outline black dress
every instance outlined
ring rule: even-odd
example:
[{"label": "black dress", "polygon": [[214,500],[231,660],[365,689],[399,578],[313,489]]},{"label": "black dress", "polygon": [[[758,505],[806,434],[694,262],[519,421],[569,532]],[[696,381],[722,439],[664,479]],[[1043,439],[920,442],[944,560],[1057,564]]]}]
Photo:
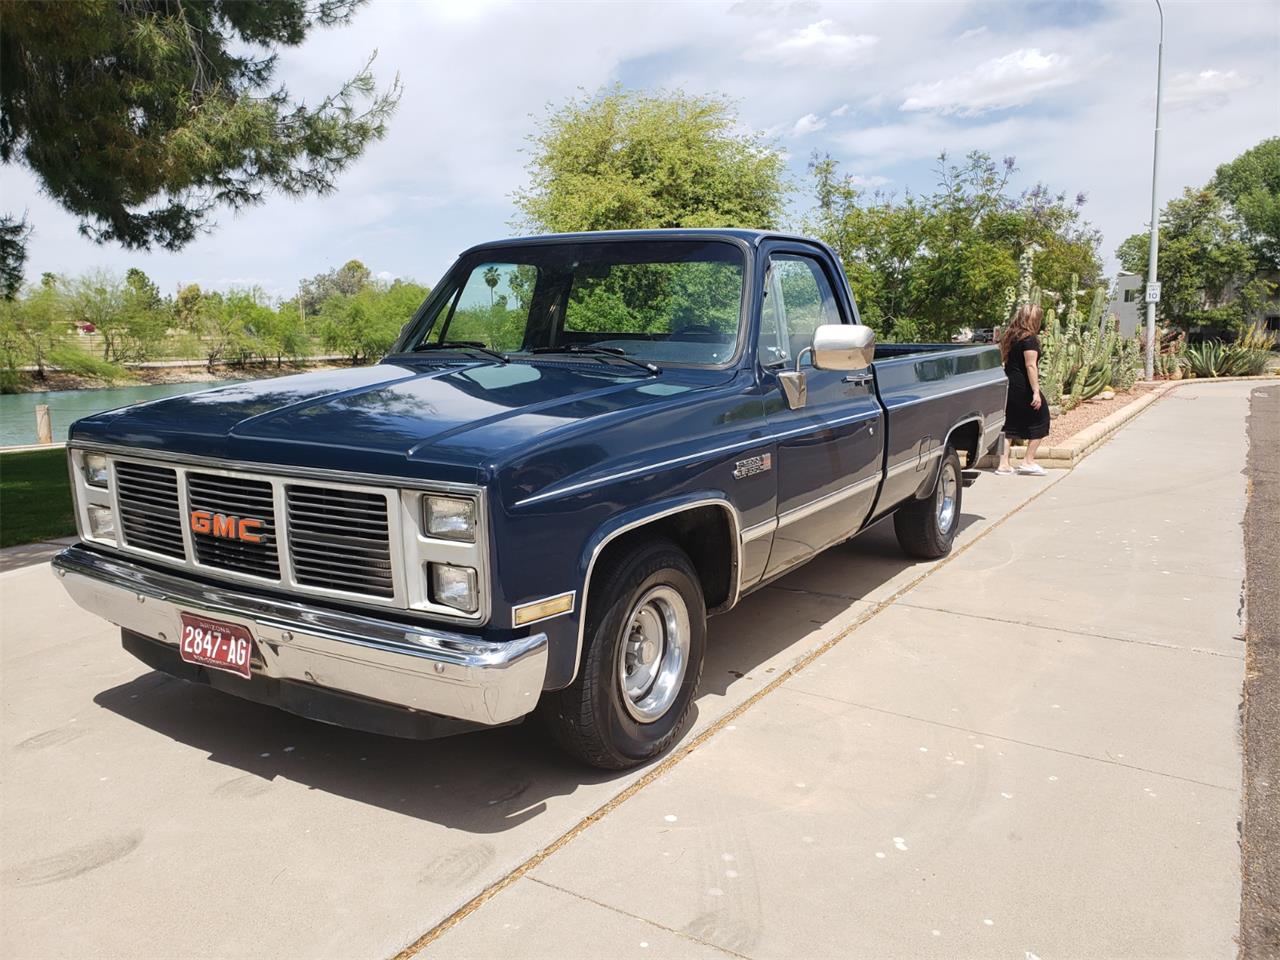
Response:
[{"label": "black dress", "polygon": [[1045,438],[1049,434],[1050,418],[1048,406],[1041,391],[1041,404],[1038,410],[1031,407],[1032,393],[1023,351],[1034,351],[1039,359],[1041,346],[1037,336],[1030,336],[1012,344],[1004,366],[1009,382],[1004,430],[1005,435],[1011,438],[1027,440]]}]

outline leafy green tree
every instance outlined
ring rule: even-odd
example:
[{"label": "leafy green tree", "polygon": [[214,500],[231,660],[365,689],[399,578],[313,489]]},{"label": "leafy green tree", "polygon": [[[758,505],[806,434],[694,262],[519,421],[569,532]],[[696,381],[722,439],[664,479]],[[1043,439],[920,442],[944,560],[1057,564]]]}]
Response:
[{"label": "leafy green tree", "polygon": [[1018,255],[1032,243],[1042,251],[1035,262],[1037,282],[1046,289],[1067,290],[1073,273],[1095,282],[1100,270],[1097,252],[1100,235],[1081,218],[1082,195],[1073,201],[1040,185],[1014,196],[1007,185],[1017,166],[1011,157],[998,164],[985,154],[974,151],[961,164],[949,164],[945,154],[939,158],[937,189],[930,195],[907,195],[901,199],[879,192],[867,195],[852,178],[842,174],[835,159],[815,155],[810,165],[817,204],[805,223],[807,230],[833,247],[842,259],[864,321],[891,340],[946,340],[958,327],[994,326],[1004,321],[1005,291],[1018,281]]},{"label": "leafy green tree", "polygon": [[168,334],[173,315],[171,307],[161,296],[157,287],[143,271],[137,268],[130,268],[126,273],[120,323],[123,330],[122,346],[118,351],[117,360],[145,360],[158,355]]},{"label": "leafy green tree", "polygon": [[390,285],[367,284],[354,294],[338,294],[329,298],[322,307],[318,324],[322,341],[326,349],[342,354],[356,363],[384,355],[395,341],[401,329],[429,293],[429,289],[411,282],[399,280]]},{"label": "leafy green tree", "polygon": [[[238,209],[261,202],[272,190],[295,197],[331,191],[339,174],[382,136],[400,95],[399,78],[384,92],[377,91],[369,64],[311,107],[296,99],[275,78],[279,49],[300,45],[314,28],[349,23],[360,0],[273,0],[268,4],[221,0],[114,2],[107,0],[64,0],[58,3],[7,3],[0,21],[0,161],[26,165],[52,199],[81,220],[81,231],[99,242],[113,241],[132,249],[180,249],[205,228],[218,207]],[[20,269],[23,238],[11,216],[0,227],[3,279]]]},{"label": "leafy green tree", "polygon": [[304,330],[302,318],[293,304],[282,304],[278,308],[261,313],[257,319],[253,331],[264,360],[274,361],[278,369],[285,359],[298,360],[310,354],[310,346]]},{"label": "leafy green tree", "polygon": [[309,280],[301,281],[299,288],[298,299],[306,315],[314,315],[319,312],[327,300],[335,296],[354,296],[372,281],[371,271],[359,260],[352,259],[346,262],[343,266],[317,275]]},{"label": "leafy green tree", "polygon": [[513,194],[524,227],[534,231],[565,231],[706,226],[772,228],[781,223],[786,187],[783,156],[760,134],[742,130],[733,101],[717,96],[694,96],[679,91],[651,94],[624,91],[618,87],[551,107],[530,139],[532,158],[527,167],[529,185]]},{"label": "leafy green tree", "polygon": [[0,215],[0,299],[11,300],[15,297],[23,281],[23,270],[26,259],[26,242],[30,235],[31,229],[24,216],[20,219],[9,215]]},{"label": "leafy green tree", "polygon": [[127,352],[128,329],[124,321],[125,285],[118,276],[104,270],[95,270],[75,278],[69,282],[68,299],[73,321],[78,324],[90,324],[102,339],[104,361],[119,362]]},{"label": "leafy green tree", "polygon": [[205,296],[198,284],[189,284],[180,289],[175,299],[173,308],[175,324],[180,331],[190,334],[197,335],[205,322],[204,313],[207,307]]},{"label": "leafy green tree", "polygon": [[20,364],[33,364],[36,368],[36,377],[42,381],[46,376],[46,367],[59,339],[68,331],[69,324],[65,294],[61,280],[55,275],[46,272],[38,286],[26,291],[24,295],[6,306],[4,322],[8,329],[0,338],[5,341],[5,363],[12,368]]},{"label": "leafy green tree", "polygon": [[[1225,331],[1240,330],[1275,286],[1259,275],[1254,249],[1218,191],[1212,186],[1201,189],[1187,188],[1180,197],[1168,202],[1161,215],[1158,273],[1162,289],[1158,312],[1161,320],[1185,330],[1199,326]],[[1117,258],[1125,269],[1146,276],[1148,234],[1131,235],[1118,247]]]},{"label": "leafy green tree", "polygon": [[274,313],[261,290],[255,287],[229,290],[226,294],[206,294],[206,307],[200,337],[207,368],[211,372],[218,361],[241,364],[262,353],[261,334],[270,327]]},{"label": "leafy green tree", "polygon": [[1217,168],[1212,184],[1218,194],[1230,204],[1243,228],[1243,235],[1252,245],[1260,268],[1280,270],[1280,137],[1272,137],[1261,142],[1232,161]]}]

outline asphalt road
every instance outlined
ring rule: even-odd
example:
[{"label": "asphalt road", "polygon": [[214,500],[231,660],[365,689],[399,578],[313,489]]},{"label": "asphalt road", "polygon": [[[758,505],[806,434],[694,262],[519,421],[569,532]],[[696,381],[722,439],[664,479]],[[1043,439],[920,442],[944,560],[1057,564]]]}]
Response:
[{"label": "asphalt road", "polygon": [[1242,837],[1242,865],[1241,956],[1247,960],[1272,960],[1280,956],[1280,384],[1256,389],[1251,395],[1247,473],[1249,500],[1243,529],[1247,563],[1245,591],[1247,660],[1243,708],[1244,786]]}]

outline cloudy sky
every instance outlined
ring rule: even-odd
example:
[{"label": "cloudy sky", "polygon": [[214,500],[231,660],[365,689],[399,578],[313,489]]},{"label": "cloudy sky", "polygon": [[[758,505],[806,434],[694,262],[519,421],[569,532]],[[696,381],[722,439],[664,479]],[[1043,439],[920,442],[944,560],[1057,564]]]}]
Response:
[{"label": "cloudy sky", "polygon": [[[383,277],[404,276],[434,283],[461,248],[512,233],[510,193],[524,182],[524,139],[547,104],[607,85],[726,93],[739,100],[742,122],[771,134],[787,156],[798,189],[792,200],[793,221],[807,206],[806,160],[814,150],[829,152],[865,184],[899,192],[930,190],[938,151],[959,156],[972,149],[1018,157],[1020,187],[1041,179],[1057,190],[1087,193],[1086,215],[1102,230],[1108,266],[1121,239],[1144,228],[1149,208],[1157,19],[1154,0],[1102,2],[731,2],[602,3],[372,0],[348,27],[321,32],[282,57],[280,75],[294,93],[314,100],[356,71],[374,48],[381,82],[399,71],[405,92],[388,136],[343,177],[336,195],[299,201],[277,198],[238,216],[221,214],[216,230],[178,253],[138,254],[80,239],[75,220],[48,203],[24,169],[0,170],[0,210],[27,211],[36,229],[26,274],[143,267],[166,291],[189,281],[216,288],[256,284],[276,296],[291,295],[298,280],[356,256]],[[1209,178],[1217,165],[1280,129],[1280,1],[1166,0],[1165,104],[1160,201]]]}]

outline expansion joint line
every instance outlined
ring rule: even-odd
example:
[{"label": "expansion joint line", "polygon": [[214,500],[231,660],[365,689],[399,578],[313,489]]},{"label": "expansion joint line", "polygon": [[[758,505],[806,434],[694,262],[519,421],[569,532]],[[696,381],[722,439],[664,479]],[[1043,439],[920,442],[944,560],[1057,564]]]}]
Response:
[{"label": "expansion joint line", "polygon": [[808,667],[862,625],[881,613],[924,580],[964,554],[975,545],[1017,515],[1068,476],[1071,471],[1063,471],[1061,476],[1051,479],[1042,489],[962,546],[859,616],[842,630],[811,651],[741,703],[645,772],[627,787],[540,850],[493,883],[396,954],[391,960],[411,960],[441,936],[499,893],[532,871],[552,855],[651,783],[663,777],[698,748],[740,717],[753,706]]}]

